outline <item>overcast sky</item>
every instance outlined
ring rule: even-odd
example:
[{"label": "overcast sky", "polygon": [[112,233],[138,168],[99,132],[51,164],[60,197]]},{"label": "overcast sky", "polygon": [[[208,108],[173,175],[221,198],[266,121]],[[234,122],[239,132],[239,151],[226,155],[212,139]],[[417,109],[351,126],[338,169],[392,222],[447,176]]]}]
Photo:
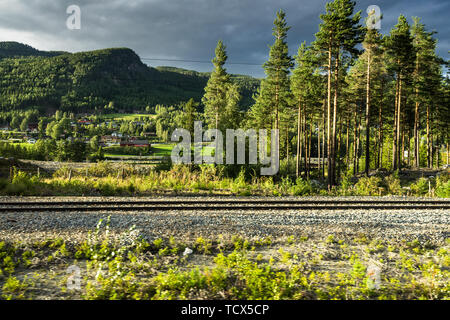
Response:
[{"label": "overcast sky", "polygon": [[[326,0],[113,0],[98,0],[94,1],[82,0],[0,0],[0,41],[18,41],[42,50],[60,50],[74,52],[113,47],[130,47],[142,58],[153,58],[181,60],[210,61],[214,54],[214,49],[218,40],[222,38],[227,48],[230,63],[252,63],[258,65],[227,65],[228,72],[246,74],[258,77],[264,76],[261,64],[268,58],[268,46],[274,42],[271,31],[277,9],[282,9],[286,12],[288,25],[292,27],[288,34],[288,42],[291,54],[295,54],[302,41],[312,42],[320,24],[319,14],[324,13]],[[428,29],[437,31],[438,45],[438,54],[448,60],[450,47],[450,27],[448,22],[450,11],[450,0],[384,0],[380,1],[360,0],[357,4],[357,10],[362,10],[363,17],[367,17],[366,8],[370,5],[378,5],[381,9],[383,16],[381,32],[386,34],[395,25],[399,14],[405,14],[412,25],[412,16],[419,16]],[[142,60],[151,66],[168,65],[201,71],[210,71],[212,67],[209,63]],[[69,30],[66,26],[67,15],[66,8],[70,5],[78,5],[81,9],[81,30]]]}]

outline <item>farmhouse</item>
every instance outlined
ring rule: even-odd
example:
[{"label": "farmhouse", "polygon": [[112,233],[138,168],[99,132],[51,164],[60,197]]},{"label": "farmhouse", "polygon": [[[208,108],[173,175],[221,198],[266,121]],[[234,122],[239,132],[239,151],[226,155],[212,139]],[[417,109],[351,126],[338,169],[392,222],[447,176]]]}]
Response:
[{"label": "farmhouse", "polygon": [[38,131],[38,123],[29,123],[28,126],[28,130],[26,131],[29,131],[37,133]]},{"label": "farmhouse", "polygon": [[91,125],[92,123],[92,121],[87,119],[82,119],[78,120],[79,125],[80,124],[87,125]]},{"label": "farmhouse", "polygon": [[125,146],[132,147],[150,147],[150,144],[148,140],[135,140],[131,141],[121,141],[120,144],[121,147],[127,147]]}]

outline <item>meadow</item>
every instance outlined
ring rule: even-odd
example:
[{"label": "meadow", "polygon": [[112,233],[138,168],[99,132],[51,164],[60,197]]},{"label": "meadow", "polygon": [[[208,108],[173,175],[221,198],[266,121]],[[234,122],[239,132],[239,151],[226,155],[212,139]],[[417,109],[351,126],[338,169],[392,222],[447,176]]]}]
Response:
[{"label": "meadow", "polygon": [[231,166],[197,165],[173,165],[166,163],[145,166],[125,163],[117,165],[106,162],[101,162],[96,164],[77,169],[64,166],[52,174],[39,175],[14,169],[12,178],[0,178],[0,195],[49,196],[81,195],[102,196],[150,196],[158,194],[210,194],[248,196],[252,195],[271,196],[311,196],[315,195],[328,196],[401,196],[405,195],[450,198],[450,172],[442,171],[436,176],[426,178],[418,175],[413,179],[409,173],[405,177],[397,172],[391,173],[381,172],[370,177],[361,176],[354,179],[350,173],[342,177],[341,183],[338,187],[328,190],[326,184],[322,181],[313,179],[307,180],[301,178],[287,177],[258,176],[256,168],[236,166],[233,172]]},{"label": "meadow", "polygon": [[406,241],[370,238],[363,234],[351,237],[337,237],[333,235],[285,237],[276,239],[270,237],[250,238],[234,235],[219,235],[213,239],[200,237],[189,240],[182,236],[150,239],[142,238],[134,226],[118,235],[109,230],[109,218],[100,221],[87,237],[76,242],[68,242],[61,238],[54,238],[31,242],[0,242],[0,299],[7,299],[175,299],[340,299],[344,300],[377,299],[450,299],[449,269],[450,265],[450,239],[443,243],[435,243],[416,240]]}]

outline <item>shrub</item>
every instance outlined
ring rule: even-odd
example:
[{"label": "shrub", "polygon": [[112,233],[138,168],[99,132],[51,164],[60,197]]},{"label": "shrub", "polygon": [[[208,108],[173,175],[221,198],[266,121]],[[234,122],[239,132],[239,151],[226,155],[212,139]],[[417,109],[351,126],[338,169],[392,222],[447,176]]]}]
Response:
[{"label": "shrub", "polygon": [[428,181],[427,179],[422,177],[416,183],[412,183],[410,186],[412,193],[418,196],[422,196],[427,194],[429,190],[429,186]]},{"label": "shrub", "polygon": [[312,193],[313,193],[313,188],[309,181],[305,181],[300,177],[296,179],[296,181],[295,185],[292,186],[292,191],[293,195],[297,196],[301,196],[308,195]]},{"label": "shrub", "polygon": [[377,195],[379,191],[378,191],[382,180],[378,177],[374,176],[370,177],[361,177],[357,183],[355,184],[354,191],[356,195],[364,196]]},{"label": "shrub", "polygon": [[347,196],[351,195],[352,193],[353,184],[352,184],[351,180],[352,172],[348,171],[342,178],[338,191],[340,195]]},{"label": "shrub", "polygon": [[394,173],[386,177],[385,178],[384,180],[388,193],[392,195],[400,195],[402,194],[402,190],[400,182],[399,175],[398,171],[395,171]]},{"label": "shrub", "polygon": [[436,186],[435,195],[439,197],[448,198],[450,197],[450,174],[448,173],[444,173],[436,178]]}]

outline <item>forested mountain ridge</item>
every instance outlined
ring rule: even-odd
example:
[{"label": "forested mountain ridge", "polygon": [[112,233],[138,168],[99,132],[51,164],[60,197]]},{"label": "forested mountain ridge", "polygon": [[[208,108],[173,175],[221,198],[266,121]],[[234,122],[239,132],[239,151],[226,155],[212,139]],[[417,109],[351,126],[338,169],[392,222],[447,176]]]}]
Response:
[{"label": "forested mountain ridge", "polygon": [[51,57],[67,53],[62,51],[41,51],[34,48],[28,45],[16,42],[10,41],[8,42],[0,42],[0,59],[5,58],[23,57],[32,56],[36,56]]},{"label": "forested mountain ridge", "polygon": [[[88,112],[99,111],[107,106],[126,111],[142,110],[147,106],[176,104],[193,98],[197,101],[201,100],[209,74],[169,67],[152,68],[144,64],[133,50],[126,48],[116,48],[77,53],[49,52],[39,51],[29,46],[16,43],[2,42],[0,48],[0,111],[6,111],[16,109],[25,109],[34,105],[44,110],[58,109],[76,112]],[[232,78],[242,86],[242,106],[247,107],[252,104],[252,96],[259,84],[259,80],[246,76],[237,75]]]}]

